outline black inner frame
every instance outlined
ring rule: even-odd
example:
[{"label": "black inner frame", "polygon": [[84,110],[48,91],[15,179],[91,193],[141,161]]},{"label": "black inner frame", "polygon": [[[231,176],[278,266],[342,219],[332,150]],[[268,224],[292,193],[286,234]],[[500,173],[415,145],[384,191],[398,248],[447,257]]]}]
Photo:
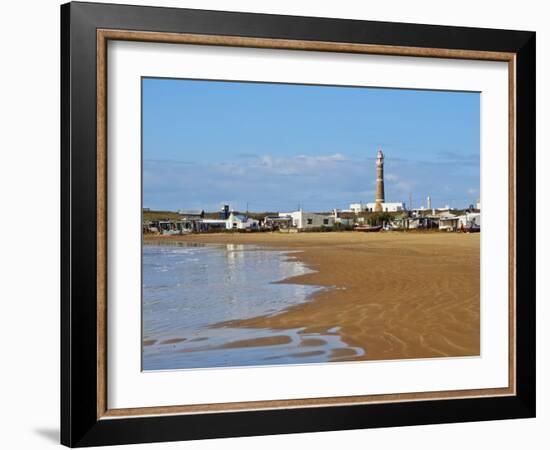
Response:
[{"label": "black inner frame", "polygon": [[[61,443],[68,446],[86,446],[336,430],[535,417],[535,97],[535,33],[531,32],[259,14],[85,3],[78,2],[61,5],[61,355]],[[508,396],[286,409],[108,419],[97,419],[97,312],[96,143],[96,32],[98,28],[354,43],[505,52],[516,53],[516,198],[521,200],[516,207],[516,262],[516,396]]]}]

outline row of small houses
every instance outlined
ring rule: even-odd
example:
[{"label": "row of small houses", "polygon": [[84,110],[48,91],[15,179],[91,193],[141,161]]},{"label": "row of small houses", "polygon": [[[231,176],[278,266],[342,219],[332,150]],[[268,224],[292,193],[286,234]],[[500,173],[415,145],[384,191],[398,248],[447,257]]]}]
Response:
[{"label": "row of small houses", "polygon": [[468,213],[461,215],[446,214],[439,216],[424,216],[399,218],[392,221],[391,226],[392,229],[438,229],[441,231],[469,231],[473,232],[480,231],[481,225],[481,216],[478,211],[477,213]]},{"label": "row of small houses", "polygon": [[[282,212],[275,215],[268,215],[260,219],[253,218],[248,215],[231,212],[221,213],[219,218],[205,218],[203,213],[181,213],[179,219],[144,221],[143,226],[144,233],[169,234],[178,234],[208,232],[228,230],[256,231],[267,230],[305,231],[325,228],[330,229],[337,227],[350,229],[357,225],[362,225],[366,222],[364,217],[358,217],[352,214],[343,214],[338,209],[329,214],[305,212],[301,210],[290,212]],[[427,216],[404,214],[383,224],[385,230],[437,229],[445,231],[479,231],[481,225],[479,212],[467,213],[460,215],[454,215],[449,210],[440,213]]]},{"label": "row of small houses", "polygon": [[147,221],[143,224],[144,232],[167,234],[180,234],[194,232],[201,232],[231,230],[266,230],[289,229],[293,228],[300,229],[327,226],[334,226],[334,220],[326,219],[324,215],[309,213],[305,213],[301,211],[293,213],[280,213],[276,216],[266,216],[262,219],[256,219],[244,214],[229,212],[227,214],[221,213],[219,218],[204,218],[204,214],[200,213],[184,213],[179,220],[172,219]]}]

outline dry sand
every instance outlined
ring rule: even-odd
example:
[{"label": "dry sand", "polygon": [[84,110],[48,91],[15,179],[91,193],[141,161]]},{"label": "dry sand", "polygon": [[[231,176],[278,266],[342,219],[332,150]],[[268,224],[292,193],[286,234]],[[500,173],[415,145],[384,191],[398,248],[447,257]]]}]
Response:
[{"label": "dry sand", "polygon": [[364,348],[365,354],[360,357],[349,354],[333,355],[336,360],[371,360],[480,355],[480,234],[440,233],[397,233],[328,232],[324,233],[296,233],[290,234],[268,233],[197,235],[161,237],[147,237],[146,241],[175,241],[259,245],[302,252],[293,255],[316,271],[284,281],[302,284],[324,285],[331,288],[316,294],[310,303],[299,305],[272,317],[261,317],[231,322],[231,326],[285,329],[305,327],[305,332],[323,333],[340,326],[338,333],[348,345]]}]

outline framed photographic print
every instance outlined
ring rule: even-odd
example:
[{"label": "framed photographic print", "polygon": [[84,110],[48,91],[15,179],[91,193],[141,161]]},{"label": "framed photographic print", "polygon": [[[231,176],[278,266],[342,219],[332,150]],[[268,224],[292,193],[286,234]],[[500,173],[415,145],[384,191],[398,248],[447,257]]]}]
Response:
[{"label": "framed photographic print", "polygon": [[531,417],[535,416],[535,33],[531,32],[70,2],[61,7],[62,337],[62,444],[85,446]]}]

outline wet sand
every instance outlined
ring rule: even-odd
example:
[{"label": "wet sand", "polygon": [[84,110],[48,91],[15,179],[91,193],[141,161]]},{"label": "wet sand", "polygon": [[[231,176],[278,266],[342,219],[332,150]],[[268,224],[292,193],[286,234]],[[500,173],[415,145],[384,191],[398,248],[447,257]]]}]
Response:
[{"label": "wet sand", "polygon": [[166,242],[177,241],[203,243],[249,244],[301,252],[290,255],[304,262],[316,272],[285,280],[284,282],[327,286],[331,288],[316,294],[311,302],[293,307],[275,316],[246,319],[223,324],[235,327],[268,328],[279,330],[305,328],[303,333],[333,334],[336,326],[343,341],[351,347],[362,347],[366,352],[362,355],[340,353],[333,355],[333,360],[375,360],[480,355],[480,293],[479,256],[480,234],[442,233],[397,233],[328,232],[324,233],[291,233],[210,234],[181,236],[145,237],[146,241]]}]

